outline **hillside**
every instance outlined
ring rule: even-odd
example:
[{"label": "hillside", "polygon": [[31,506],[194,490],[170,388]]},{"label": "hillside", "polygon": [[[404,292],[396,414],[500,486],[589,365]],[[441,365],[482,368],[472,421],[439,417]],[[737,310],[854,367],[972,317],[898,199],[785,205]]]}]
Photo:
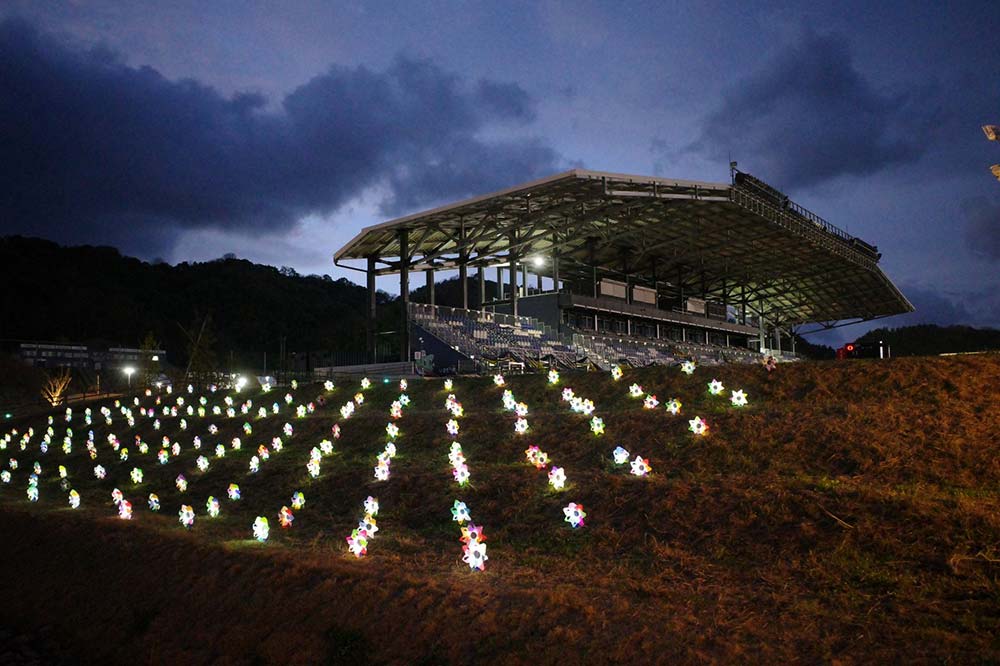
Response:
[{"label": "hillside", "polygon": [[[329,401],[306,418],[293,418],[281,391],[253,398],[252,416],[189,418],[188,430],[161,414],[161,431],[141,416],[133,430],[117,414],[111,427],[94,420],[97,462],[107,466],[108,478],[97,481],[83,441],[87,429],[74,414],[74,448],[68,456],[58,450],[66,423],[56,419],[53,449],[37,452],[45,421],[35,422],[35,438],[23,453],[14,440],[6,454],[20,460],[11,484],[0,486],[0,562],[19,563],[0,588],[0,623],[28,633],[46,625],[65,656],[114,661],[462,663],[635,662],[807,662],[873,663],[998,661],[1000,626],[1000,513],[999,356],[783,365],[770,376],[759,366],[700,368],[689,378],[673,367],[632,370],[616,383],[605,373],[565,374],[554,387],[541,376],[508,377],[508,389],[528,406],[529,433],[514,434],[515,415],[502,407],[502,391],[488,379],[457,378],[453,390],[464,409],[458,436],[472,477],[464,489],[452,479],[442,380],[411,381],[389,480],[376,482],[372,473],[398,386],[377,381],[347,421],[337,412],[360,388],[349,381],[329,392],[316,385],[294,391],[293,406],[322,395]],[[449,512],[455,499],[466,501],[474,522],[484,528],[489,559],[483,572],[463,564],[459,527]],[[378,531],[362,560],[349,554],[346,542],[370,494],[379,498]],[[565,387],[593,400],[608,429],[602,437],[591,434],[587,417],[571,412],[560,396]],[[538,445],[568,477],[564,491],[549,488],[547,474],[524,462],[527,445]],[[295,434],[252,475],[247,465],[258,445],[269,444],[287,420]],[[611,459],[617,445],[648,460],[653,472],[640,479]],[[307,499],[290,530],[278,527],[277,512],[300,489]],[[315,480],[305,472],[310,450],[326,437],[334,443]],[[39,503],[27,503],[24,486],[34,459],[42,463]],[[117,520],[110,492],[118,486],[134,504],[134,520]],[[82,507],[72,512],[55,473],[65,463]],[[657,395],[661,405],[649,411],[627,393],[632,382]],[[563,519],[567,502],[583,503],[587,524],[574,530]],[[252,542],[250,526],[257,515],[270,517],[268,543]],[[183,449],[161,466],[154,457],[164,435]],[[190,532],[177,523],[180,504],[192,504],[197,516]],[[133,451],[125,464],[106,442],[110,431]],[[710,423],[709,435],[697,438],[687,427],[696,414]],[[727,396],[736,387],[747,391],[749,406],[733,408]],[[217,459],[212,451],[241,436],[244,447]],[[223,499],[218,519],[204,512],[209,494]],[[256,408],[278,400],[281,413],[257,419]],[[144,506],[149,492],[158,492],[163,509],[155,515]],[[724,396],[709,396],[706,384],[717,377],[728,388]],[[243,492],[239,503],[225,500],[227,485],[236,482]],[[683,402],[679,417],[663,409],[671,396]],[[134,465],[146,472],[138,486],[128,479]],[[201,453],[211,459],[204,474],[193,463]],[[179,472],[190,482],[183,494],[173,486]],[[135,435],[151,445],[148,455],[136,451]],[[200,452],[191,445],[196,434],[205,441]]]},{"label": "hillside", "polygon": [[917,325],[892,329],[881,328],[870,331],[856,341],[858,343],[871,343],[876,344],[881,341],[888,345],[895,356],[912,356],[991,351],[1000,351],[1000,330],[987,328],[979,329],[967,326]]}]

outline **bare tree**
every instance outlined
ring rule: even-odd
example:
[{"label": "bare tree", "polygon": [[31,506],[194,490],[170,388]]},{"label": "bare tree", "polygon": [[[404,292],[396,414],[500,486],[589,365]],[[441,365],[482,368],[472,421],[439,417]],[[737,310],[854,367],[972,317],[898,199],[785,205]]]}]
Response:
[{"label": "bare tree", "polygon": [[46,372],[46,382],[41,391],[42,397],[53,406],[58,406],[63,402],[66,391],[72,379],[72,375],[69,368],[63,367],[57,375],[50,375]]}]

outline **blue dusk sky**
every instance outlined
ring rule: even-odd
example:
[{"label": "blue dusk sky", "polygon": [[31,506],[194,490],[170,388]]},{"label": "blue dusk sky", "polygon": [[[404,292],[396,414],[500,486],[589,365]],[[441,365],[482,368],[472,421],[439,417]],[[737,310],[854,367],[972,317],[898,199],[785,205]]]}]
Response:
[{"label": "blue dusk sky", "polygon": [[[423,3],[8,1],[0,5],[0,233],[41,236],[66,244],[113,244],[129,255],[172,262],[209,260],[230,252],[250,260],[359,281],[360,275],[334,267],[330,256],[363,226],[575,167],[725,183],[729,160],[787,192],[793,199],[881,249],[883,268],[919,310],[879,324],[957,323],[1000,327],[1000,185],[988,169],[1000,160],[1000,144],[987,141],[980,125],[1000,122],[1000,14],[995,3],[949,2],[421,2]],[[858,325],[820,341],[853,338],[868,328]],[[383,278],[378,286],[398,293],[398,279]]]}]

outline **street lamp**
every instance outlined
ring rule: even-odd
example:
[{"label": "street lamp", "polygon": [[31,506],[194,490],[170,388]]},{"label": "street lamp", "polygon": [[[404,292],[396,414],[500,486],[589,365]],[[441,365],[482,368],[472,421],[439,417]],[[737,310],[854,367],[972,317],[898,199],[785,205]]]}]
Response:
[{"label": "street lamp", "polygon": [[131,383],[131,375],[135,372],[135,368],[131,366],[126,366],[122,371],[127,375],[128,381],[128,386],[130,389]]}]

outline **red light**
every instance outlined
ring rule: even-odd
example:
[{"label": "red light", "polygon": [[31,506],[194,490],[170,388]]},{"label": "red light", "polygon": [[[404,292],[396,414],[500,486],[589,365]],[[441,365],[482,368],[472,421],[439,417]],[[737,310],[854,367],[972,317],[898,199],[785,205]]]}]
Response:
[{"label": "red light", "polygon": [[849,352],[853,352],[854,350],[854,346],[853,344],[850,344],[846,345],[846,350]]}]

